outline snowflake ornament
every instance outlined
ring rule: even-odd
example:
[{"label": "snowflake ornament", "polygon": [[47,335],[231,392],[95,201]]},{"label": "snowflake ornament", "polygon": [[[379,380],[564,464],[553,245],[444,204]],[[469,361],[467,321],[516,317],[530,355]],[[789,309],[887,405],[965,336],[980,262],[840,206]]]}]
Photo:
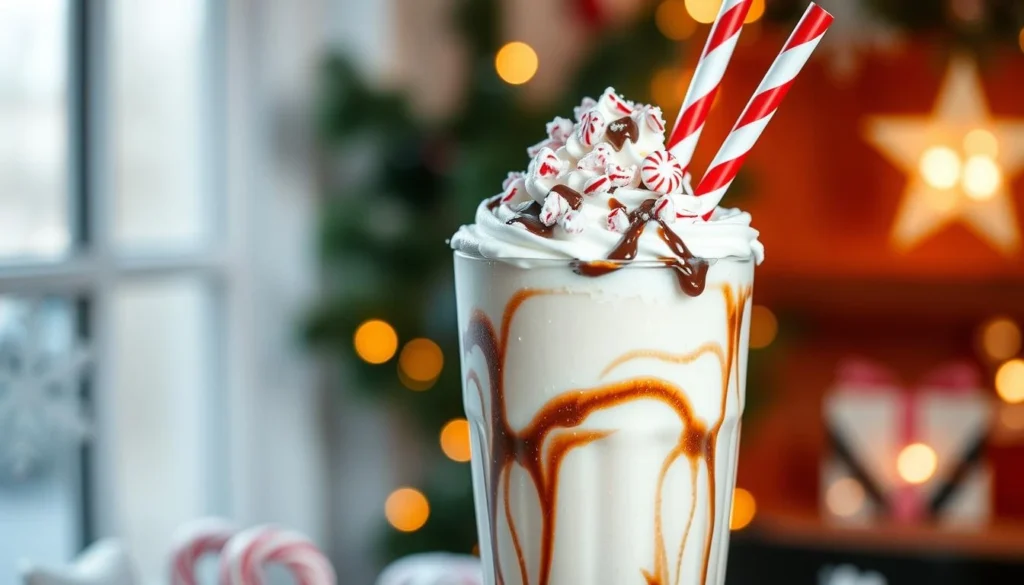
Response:
[{"label": "snowflake ornament", "polygon": [[78,345],[64,352],[54,350],[46,338],[48,324],[41,304],[35,303],[18,315],[0,315],[0,478],[21,482],[37,474],[56,458],[61,447],[85,439],[89,429],[81,412],[79,393],[83,372],[89,361],[87,351]]}]

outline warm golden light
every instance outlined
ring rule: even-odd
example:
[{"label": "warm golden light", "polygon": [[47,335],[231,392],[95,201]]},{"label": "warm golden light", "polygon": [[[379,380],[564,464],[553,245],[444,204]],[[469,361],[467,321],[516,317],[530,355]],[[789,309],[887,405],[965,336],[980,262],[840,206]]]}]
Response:
[{"label": "warm golden light", "polygon": [[372,364],[380,364],[386,362],[392,358],[397,350],[398,340],[397,335],[393,327],[384,321],[377,319],[372,319],[364,322],[357,328],[353,338],[356,353],[363,360]]},{"label": "warm golden light", "polygon": [[514,85],[518,85],[528,82],[537,72],[539,65],[539,60],[537,54],[531,46],[523,42],[515,41],[506,44],[497,52],[495,60],[495,67],[499,77],[507,83]]},{"label": "warm golden light", "polygon": [[989,360],[999,361],[1011,358],[1020,351],[1022,344],[1022,337],[1020,327],[1012,320],[1005,317],[996,317],[983,324],[980,329],[980,342],[982,351]]},{"label": "warm golden light", "polygon": [[866,495],[863,487],[858,481],[852,478],[842,478],[833,483],[826,491],[826,505],[831,513],[837,516],[847,518],[856,515],[863,507]]},{"label": "warm golden light", "polygon": [[440,443],[442,450],[446,456],[455,461],[460,462],[467,462],[471,459],[470,450],[470,429],[468,420],[460,418],[448,422],[442,429],[440,436]]},{"label": "warm golden light", "polygon": [[1014,432],[1024,430],[1024,405],[1013,405],[1007,404],[1000,408],[999,418],[1001,426],[1008,431]]},{"label": "warm golden light", "polygon": [[990,132],[982,128],[978,128],[967,133],[964,138],[963,143],[964,150],[968,156],[977,155],[984,155],[995,158],[998,154],[999,146],[996,137]]},{"label": "warm golden light", "polygon": [[961,173],[961,163],[959,155],[951,148],[940,146],[935,146],[926,150],[920,159],[919,168],[923,178],[931,186],[938,189],[949,189],[956,185]]},{"label": "warm golden light", "polygon": [[721,6],[723,0],[685,0],[685,4],[687,11],[693,19],[698,22],[708,24],[714,21]]},{"label": "warm golden light", "polygon": [[778,328],[778,320],[771,310],[762,305],[753,305],[751,312],[750,333],[749,344],[750,348],[755,349],[765,348],[773,342],[777,334]]},{"label": "warm golden light", "polygon": [[995,385],[997,393],[1001,399],[1010,404],[1016,404],[1024,402],[1024,360],[1020,359],[1012,359],[1001,365],[997,371],[995,379]]},{"label": "warm golden light", "polygon": [[765,12],[766,4],[765,0],[754,0],[744,21],[747,24],[755,22],[761,18]]},{"label": "warm golden light", "polygon": [[736,488],[733,498],[733,504],[730,522],[730,529],[734,531],[740,530],[746,527],[752,521],[756,514],[756,502],[754,497],[751,492],[742,488]]},{"label": "warm golden light", "polygon": [[399,359],[399,368],[402,375],[413,383],[426,383],[431,382],[437,378],[443,368],[443,353],[439,346],[431,340],[424,338],[418,338],[410,341],[403,346]]},{"label": "warm golden light", "polygon": [[1024,28],[1022,28],[1019,33],[1018,41],[1022,52],[1024,52]]},{"label": "warm golden light", "polygon": [[666,37],[673,40],[684,40],[690,37],[696,29],[697,24],[695,20],[689,16],[684,0],[664,0],[657,8],[655,16],[656,25],[660,32]]},{"label": "warm golden light", "polygon": [[953,189],[932,189],[927,191],[925,196],[927,202],[934,210],[946,212],[954,210],[958,204],[959,194],[957,190]]},{"label": "warm golden light", "polygon": [[904,448],[899,454],[897,460],[897,470],[901,478],[905,481],[912,484],[920,484],[929,480],[934,474],[937,468],[938,460],[936,452],[929,446],[923,443],[914,443]]},{"label": "warm golden light", "polygon": [[1002,175],[999,167],[991,157],[986,155],[975,155],[968,158],[963,168],[962,182],[965,193],[972,199],[981,201],[989,199],[997,192],[1002,180]]},{"label": "warm golden light", "polygon": [[399,531],[406,532],[413,532],[419,529],[427,522],[430,512],[429,504],[425,496],[418,490],[411,488],[400,488],[390,494],[385,503],[385,515],[389,524]]},{"label": "warm golden light", "polygon": [[661,105],[666,114],[670,111],[678,109],[684,98],[689,82],[692,77],[693,70],[682,70],[671,68],[666,68],[658,71],[654,76],[651,83],[651,93],[654,103]]}]

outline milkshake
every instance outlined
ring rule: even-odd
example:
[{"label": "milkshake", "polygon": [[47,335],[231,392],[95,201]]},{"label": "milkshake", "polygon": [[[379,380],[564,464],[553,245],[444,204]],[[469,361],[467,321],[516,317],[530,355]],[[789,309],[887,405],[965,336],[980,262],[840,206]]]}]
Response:
[{"label": "milkshake", "polygon": [[597,99],[585,99],[570,118],[557,118],[547,125],[547,138],[528,149],[529,169],[508,175],[501,193],[480,203],[473,224],[462,227],[453,238],[466,415],[472,428],[472,474],[485,583],[492,585],[663,585],[723,583],[745,387],[750,301],[755,266],[764,256],[749,215],[695,195],[679,162],[665,148],[665,125],[659,108],[628,101],[610,88]]}]

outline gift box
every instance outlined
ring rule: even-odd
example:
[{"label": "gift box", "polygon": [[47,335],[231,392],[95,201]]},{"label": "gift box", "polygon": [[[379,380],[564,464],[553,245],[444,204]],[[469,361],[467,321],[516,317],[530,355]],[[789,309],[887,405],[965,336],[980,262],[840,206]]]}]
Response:
[{"label": "gift box", "polygon": [[965,363],[940,366],[915,384],[904,384],[886,366],[854,359],[840,365],[836,382],[824,400],[824,415],[830,446],[821,471],[820,499],[823,516],[835,523],[862,525],[891,520],[902,522],[933,522],[946,525],[976,525],[985,523],[991,515],[992,471],[986,460],[986,441],[991,427],[992,403],[988,393],[982,390],[977,369]]}]

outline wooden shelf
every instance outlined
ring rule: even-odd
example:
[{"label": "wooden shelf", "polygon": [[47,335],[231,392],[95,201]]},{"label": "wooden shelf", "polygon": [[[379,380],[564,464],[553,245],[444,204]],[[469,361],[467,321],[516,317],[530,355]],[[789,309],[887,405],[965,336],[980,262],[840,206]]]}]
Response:
[{"label": "wooden shelf", "polygon": [[904,279],[896,278],[835,278],[789,275],[774,273],[758,277],[755,284],[755,301],[769,306],[777,311],[790,309],[810,316],[851,318],[868,317],[875,319],[890,317],[902,320],[925,319],[939,317],[944,321],[975,322],[998,313],[1024,318],[1024,283],[1015,279],[976,281]]},{"label": "wooden shelf", "polygon": [[827,523],[813,513],[766,513],[761,514],[746,532],[748,537],[766,540],[776,544],[813,549],[835,549],[886,554],[909,554],[918,553],[930,555],[945,554],[961,557],[1019,561],[1024,558],[1024,524],[997,524],[975,528],[950,528],[920,525],[890,525],[864,528],[835,526]]}]

